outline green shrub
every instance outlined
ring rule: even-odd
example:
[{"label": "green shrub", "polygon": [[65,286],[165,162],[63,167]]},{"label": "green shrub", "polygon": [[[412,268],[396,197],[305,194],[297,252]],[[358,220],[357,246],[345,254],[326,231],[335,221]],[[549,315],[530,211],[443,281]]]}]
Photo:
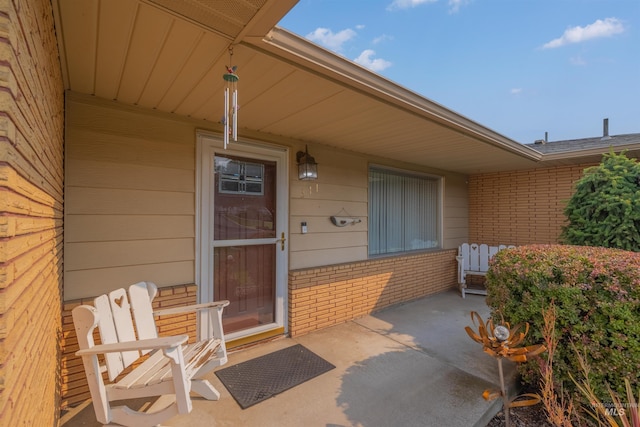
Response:
[{"label": "green shrub", "polygon": [[584,172],[583,177],[576,183],[575,190],[564,211],[569,222],[562,230],[561,241],[568,244],[616,248],[639,252],[640,247],[640,163],[635,159],[628,158],[623,154],[611,153],[604,155],[600,165],[588,168]]},{"label": "green shrub", "polygon": [[[580,363],[572,347],[571,342],[586,355],[591,370],[590,375],[596,393],[602,400],[608,397],[607,383],[613,387],[623,384],[623,379],[628,378],[634,388],[640,386],[640,253],[607,248],[553,245],[532,245],[503,250],[494,256],[487,277],[488,303],[496,320],[502,317],[513,325],[529,321],[531,328],[526,345],[542,343],[543,313],[553,300],[558,311],[555,326],[559,341],[554,360],[554,376],[570,392],[575,391],[575,384],[570,380],[569,373],[575,376],[581,372]],[[539,382],[539,368],[533,362],[519,365],[524,382],[534,385]],[[616,391],[624,394],[624,388]]]}]

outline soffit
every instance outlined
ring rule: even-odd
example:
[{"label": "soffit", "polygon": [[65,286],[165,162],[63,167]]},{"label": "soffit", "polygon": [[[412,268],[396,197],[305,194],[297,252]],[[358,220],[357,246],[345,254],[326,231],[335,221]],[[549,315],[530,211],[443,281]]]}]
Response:
[{"label": "soffit", "polygon": [[[540,154],[370,72],[297,36],[277,28],[269,31],[297,1],[293,0],[190,0],[183,2],[164,0],[54,0],[54,11],[61,55],[61,62],[66,89],[124,103],[212,122],[215,127],[222,117],[223,75],[226,65],[237,65],[239,77],[239,133],[250,130],[298,140],[312,144],[317,143],[374,156],[468,174],[539,166]],[[228,47],[233,45],[233,64],[230,64]]]}]

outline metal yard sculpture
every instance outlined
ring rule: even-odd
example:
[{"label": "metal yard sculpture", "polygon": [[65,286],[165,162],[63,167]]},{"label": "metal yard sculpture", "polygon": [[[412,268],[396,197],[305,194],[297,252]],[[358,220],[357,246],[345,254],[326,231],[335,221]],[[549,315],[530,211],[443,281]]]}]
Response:
[{"label": "metal yard sculpture", "polygon": [[525,347],[518,347],[524,340],[529,330],[529,324],[525,323],[524,331],[522,333],[522,323],[511,328],[509,322],[495,326],[491,318],[485,323],[480,315],[474,311],[471,315],[472,320],[477,329],[477,333],[469,326],[465,327],[467,334],[475,341],[483,345],[484,352],[496,358],[498,363],[501,390],[492,390],[488,389],[483,392],[483,398],[488,401],[499,397],[503,398],[503,408],[505,416],[505,426],[510,427],[509,414],[509,408],[535,405],[541,401],[540,395],[532,393],[521,394],[510,399],[506,389],[503,370],[503,359],[507,359],[517,363],[525,362],[530,357],[540,354],[546,350],[545,345],[537,345]]}]

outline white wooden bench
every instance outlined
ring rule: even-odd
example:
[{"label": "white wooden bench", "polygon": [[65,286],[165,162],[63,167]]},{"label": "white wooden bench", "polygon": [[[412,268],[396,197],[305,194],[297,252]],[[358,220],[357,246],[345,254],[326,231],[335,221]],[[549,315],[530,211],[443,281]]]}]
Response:
[{"label": "white wooden bench", "polygon": [[514,247],[513,245],[506,245],[490,246],[485,244],[465,243],[458,247],[458,255],[456,259],[458,263],[458,281],[463,299],[466,293],[473,294],[487,295],[486,289],[476,289],[467,287],[466,279],[468,275],[476,275],[485,276],[489,268],[489,261],[497,252],[505,248]]},{"label": "white wooden bench", "polygon": [[[203,376],[215,367],[226,363],[227,357],[222,325],[222,310],[230,303],[226,301],[183,307],[171,308],[154,312],[151,304],[157,293],[157,288],[152,282],[140,282],[129,287],[129,294],[122,288],[96,298],[93,306],[83,305],[74,308],[72,314],[80,350],[75,354],[82,357],[97,420],[103,424],[131,426],[151,426],[156,425],[178,414],[190,413],[192,407],[190,392],[194,392],[209,400],[218,400],[220,395]],[[200,310],[211,310],[213,338],[187,345],[188,335],[158,337],[154,316],[175,315]],[[149,409],[143,412],[134,410],[126,406],[111,407],[110,401],[160,396]],[[101,344],[96,345],[94,341],[94,331],[97,327],[99,331]],[[106,371],[110,383],[105,384],[102,373]],[[132,369],[120,374],[133,364]],[[101,365],[103,359],[106,366]]]}]

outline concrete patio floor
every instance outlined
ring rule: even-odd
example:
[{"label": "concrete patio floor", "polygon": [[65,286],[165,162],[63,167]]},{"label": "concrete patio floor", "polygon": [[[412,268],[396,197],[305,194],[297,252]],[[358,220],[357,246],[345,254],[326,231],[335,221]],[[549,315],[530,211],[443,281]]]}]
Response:
[{"label": "concrete patio floor", "polygon": [[[171,418],[163,425],[196,427],[205,426],[303,426],[307,427],[372,426],[438,426],[483,427],[501,409],[501,401],[485,402],[481,393],[488,388],[499,388],[497,362],[482,351],[482,347],[467,336],[464,327],[471,324],[470,311],[477,311],[485,320],[489,312],[484,296],[470,295],[463,300],[455,290],[442,293],[388,308],[356,320],[294,338],[283,338],[235,352],[230,352],[228,366],[300,343],[337,367],[333,370],[244,410],[237,403],[212,372],[207,378],[221,392],[221,400],[213,402],[194,397],[192,413]],[[64,415],[62,426],[98,426],[92,408],[90,404]],[[515,384],[515,371],[510,362],[506,362],[510,384]]]}]

